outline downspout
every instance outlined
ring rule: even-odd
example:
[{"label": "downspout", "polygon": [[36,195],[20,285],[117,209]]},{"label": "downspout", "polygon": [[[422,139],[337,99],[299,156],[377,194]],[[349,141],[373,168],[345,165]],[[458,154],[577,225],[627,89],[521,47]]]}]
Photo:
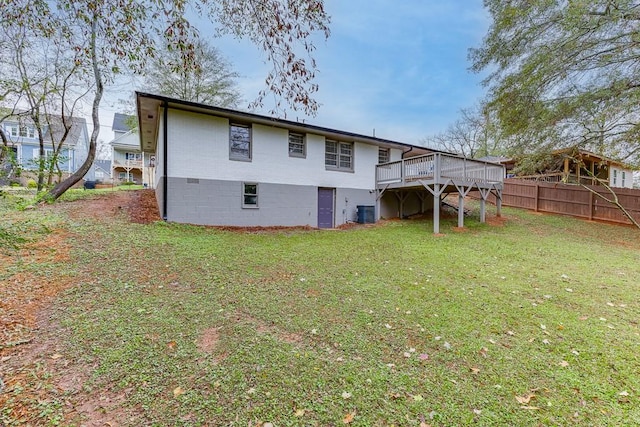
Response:
[{"label": "downspout", "polygon": [[163,184],[163,209],[162,216],[164,221],[167,221],[168,191],[167,166],[168,168],[168,154],[167,150],[168,144],[167,138],[168,134],[168,122],[167,124],[168,116],[168,105],[167,101],[164,101],[163,106],[163,178],[162,176]]},{"label": "downspout", "polygon": [[401,159],[404,159],[405,158],[405,154],[409,153],[414,150],[412,149],[415,147],[411,146],[407,151],[403,151],[401,157]]}]

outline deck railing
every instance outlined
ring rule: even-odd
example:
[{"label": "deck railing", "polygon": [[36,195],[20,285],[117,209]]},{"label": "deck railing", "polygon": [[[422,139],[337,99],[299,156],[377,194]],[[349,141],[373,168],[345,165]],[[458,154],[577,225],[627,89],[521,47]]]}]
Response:
[{"label": "deck railing", "polygon": [[558,183],[574,184],[597,185],[607,184],[609,180],[595,177],[583,176],[582,175],[578,177],[575,173],[568,174],[561,172],[553,172],[555,173],[539,174],[535,175],[515,176],[511,178],[537,182]]},{"label": "deck railing", "polygon": [[505,170],[503,165],[488,162],[469,159],[462,157],[440,153],[434,153],[376,165],[376,182],[377,186],[395,183],[408,183],[419,180],[432,181],[438,183],[444,183],[450,179],[457,181],[465,181],[499,183],[504,181]]},{"label": "deck railing", "polygon": [[113,165],[128,168],[142,168],[143,164],[142,160],[119,160],[115,159],[117,160],[113,160]]}]

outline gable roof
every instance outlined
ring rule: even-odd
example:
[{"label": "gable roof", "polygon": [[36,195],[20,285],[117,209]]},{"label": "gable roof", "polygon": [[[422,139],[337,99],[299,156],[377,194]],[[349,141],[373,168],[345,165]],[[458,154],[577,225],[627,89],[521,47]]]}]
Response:
[{"label": "gable roof", "polygon": [[[80,140],[82,136],[87,136],[86,121],[84,118],[76,117],[66,118],[71,121],[71,127],[65,141],[65,144],[75,146]],[[59,141],[63,136],[65,131],[63,122],[61,116],[50,116],[50,126],[47,133],[50,138],[54,141]]]},{"label": "gable roof", "polygon": [[[63,117],[58,115],[48,114],[50,115],[41,116],[42,120],[41,125],[44,130],[44,137],[46,142],[50,143],[54,142],[59,143],[65,132],[65,123],[63,123]],[[73,116],[66,117],[66,121],[70,128],[64,143],[65,146],[76,146],[82,138],[87,145],[88,141],[87,123],[85,119],[80,117]],[[3,123],[13,124],[17,123],[21,125],[29,124],[33,125],[34,123],[29,116],[27,111],[16,111],[15,114],[4,119]]]},{"label": "gable roof", "polygon": [[94,160],[94,164],[96,168],[100,168],[101,169],[109,172],[111,169],[111,160],[105,159],[107,160]]},{"label": "gable roof", "polygon": [[168,97],[140,92],[136,92],[136,98],[138,114],[138,122],[140,126],[140,147],[143,152],[155,152],[158,138],[158,133],[163,131],[159,128],[161,109],[166,107],[190,112],[213,115],[226,118],[230,120],[283,128],[300,133],[309,133],[323,136],[327,138],[357,142],[362,142],[388,148],[398,148],[408,152],[416,150],[418,154],[423,154],[437,152],[445,153],[444,151],[433,149],[427,147],[410,144],[338,130],[250,113],[191,102]]},{"label": "gable roof", "polygon": [[129,132],[132,128],[127,124],[131,119],[135,117],[135,116],[119,113],[115,113],[112,125],[112,131],[117,132]]}]

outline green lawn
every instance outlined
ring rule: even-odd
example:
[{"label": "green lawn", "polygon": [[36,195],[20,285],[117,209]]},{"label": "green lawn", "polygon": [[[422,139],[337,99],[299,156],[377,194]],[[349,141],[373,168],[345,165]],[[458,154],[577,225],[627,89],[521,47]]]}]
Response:
[{"label": "green lawn", "polygon": [[[378,226],[340,231],[286,231],[241,233],[192,226],[160,223],[143,225],[129,223],[123,215],[105,224],[94,219],[69,218],[61,208],[47,219],[71,231],[72,258],[63,265],[46,267],[45,272],[61,268],[79,282],[57,301],[52,319],[61,325],[59,354],[89,375],[78,398],[122,395],[120,425],[195,426],[263,426],[352,425],[356,426],[551,425],[615,426],[640,424],[640,233],[636,229],[505,209],[505,226],[480,225],[475,217],[465,221],[469,231],[454,232],[455,218],[443,221],[444,236],[433,236],[431,221],[390,221]],[[30,221],[45,220],[41,211],[21,212]],[[80,425],[80,416],[74,416],[61,425]]]}]

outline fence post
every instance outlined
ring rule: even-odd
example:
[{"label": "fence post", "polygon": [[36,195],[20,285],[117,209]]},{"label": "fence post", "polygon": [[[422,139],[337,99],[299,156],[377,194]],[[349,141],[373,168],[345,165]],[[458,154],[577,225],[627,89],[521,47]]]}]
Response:
[{"label": "fence post", "polygon": [[593,216],[594,208],[594,196],[592,192],[590,191],[588,192],[589,196],[589,220],[593,220],[594,214]]},{"label": "fence post", "polygon": [[538,212],[539,204],[539,183],[536,182],[535,187],[535,192],[534,207],[534,211],[537,212]]}]

